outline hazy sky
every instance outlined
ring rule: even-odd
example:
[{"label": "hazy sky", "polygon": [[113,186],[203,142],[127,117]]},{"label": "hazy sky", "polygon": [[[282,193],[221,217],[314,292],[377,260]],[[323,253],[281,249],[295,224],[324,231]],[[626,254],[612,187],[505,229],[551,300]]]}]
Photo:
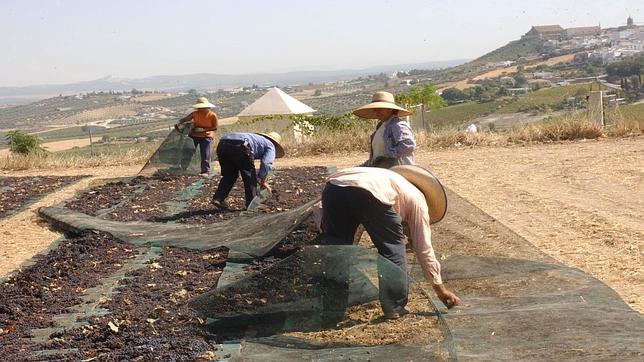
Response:
[{"label": "hazy sky", "polygon": [[56,0],[0,0],[0,86],[16,86],[47,83],[64,83],[95,79],[109,75],[116,77],[141,77],[166,74],[271,72],[279,71],[360,68],[368,66],[469,58],[474,58],[518,38],[534,24],[559,24],[563,27],[601,25],[605,27],[623,25],[628,15],[632,15],[636,22],[644,22],[643,1],[607,0],[459,0],[323,1],[290,0],[256,1],[240,0],[230,1]]}]

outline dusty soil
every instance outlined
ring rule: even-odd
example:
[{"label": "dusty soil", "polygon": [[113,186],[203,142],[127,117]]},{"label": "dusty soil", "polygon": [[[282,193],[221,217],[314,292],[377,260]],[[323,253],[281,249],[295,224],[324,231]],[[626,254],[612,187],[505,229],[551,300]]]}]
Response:
[{"label": "dusty soil", "polygon": [[0,218],[1,218],[18,209],[28,202],[33,201],[42,196],[57,190],[66,185],[80,179],[85,176],[46,176],[42,177],[0,177]]},{"label": "dusty soil", "polygon": [[644,188],[644,137],[616,139],[523,147],[464,149],[421,154],[417,161],[429,167],[454,191],[523,237],[562,264],[580,268],[606,283],[620,294],[624,300],[636,310],[644,311],[644,275],[642,271],[644,247]]},{"label": "dusty soil", "polygon": [[[528,146],[471,148],[416,153],[417,161],[437,174],[446,185],[563,264],[578,267],[605,282],[619,293],[635,309],[644,311],[642,264],[644,205],[641,197],[644,186],[643,154],[644,150],[644,137]],[[33,211],[20,213],[21,219],[13,217],[10,225],[0,221],[0,228],[9,238],[1,243],[0,256],[5,257],[0,263],[3,270],[16,268],[18,261],[33,255],[34,251],[23,253],[23,249],[40,250],[57,236],[37,223]],[[279,160],[278,167],[289,166],[321,165],[352,166],[365,158],[364,154],[354,154],[343,157],[327,156]],[[104,175],[122,175],[126,172],[112,168],[108,170],[61,170],[58,174],[80,174],[100,172]],[[40,171],[26,173],[18,171],[15,175],[41,175],[54,172]],[[440,234],[436,232],[435,237],[438,253],[440,242]],[[64,197],[62,191],[47,199]]]},{"label": "dusty soil", "polygon": [[[580,268],[609,285],[634,309],[644,313],[644,275],[641,267],[644,263],[644,197],[644,149],[644,136],[630,138],[594,140],[508,147],[480,147],[416,152],[415,157],[418,163],[432,170],[445,185],[564,265]],[[354,154],[341,158],[326,156],[306,157],[287,160],[293,166],[310,164],[331,165],[347,168],[365,159],[364,154]]]},{"label": "dusty soil", "polygon": [[311,332],[293,332],[285,333],[286,336],[297,337],[319,345],[364,345],[368,346],[390,344],[415,345],[421,345],[442,340],[443,336],[437,324],[438,320],[427,298],[420,290],[419,284],[415,284],[410,288],[409,301],[407,308],[411,313],[396,320],[385,320],[384,316],[378,301],[351,307],[346,311],[344,320],[340,321],[335,329]]},{"label": "dusty soil", "polygon": [[[644,218],[642,194],[644,190],[644,137],[505,147],[486,147],[428,151],[420,150],[416,152],[416,160],[436,173],[447,186],[563,264],[580,268],[605,282],[614,289],[635,309],[644,312],[644,278],[641,271],[644,227],[641,222]],[[0,244],[0,275],[18,266],[20,262],[45,247],[59,236],[38,224],[35,215],[30,211],[15,215],[6,221],[0,221],[0,235],[7,236]],[[365,160],[365,153],[352,153],[339,158],[336,154],[278,160],[277,167],[291,167],[317,165],[348,167]],[[126,176],[139,171],[137,167],[25,171],[0,174],[11,176],[71,175],[92,174],[103,177]],[[64,197],[62,191],[51,195],[43,201]]]}]

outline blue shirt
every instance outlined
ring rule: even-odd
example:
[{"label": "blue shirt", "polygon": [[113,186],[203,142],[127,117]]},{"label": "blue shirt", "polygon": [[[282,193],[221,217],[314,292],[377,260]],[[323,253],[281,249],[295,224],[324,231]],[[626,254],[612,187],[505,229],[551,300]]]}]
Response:
[{"label": "blue shirt", "polygon": [[261,160],[261,162],[258,174],[258,178],[265,178],[271,169],[276,156],[276,152],[274,144],[267,138],[254,133],[238,133],[234,132],[225,134],[220,140],[247,140],[255,158]]}]

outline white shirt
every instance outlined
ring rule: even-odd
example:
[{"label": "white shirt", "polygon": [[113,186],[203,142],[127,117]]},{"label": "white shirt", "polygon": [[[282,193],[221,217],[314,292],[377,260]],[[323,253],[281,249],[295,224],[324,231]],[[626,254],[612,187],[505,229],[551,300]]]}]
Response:
[{"label": "white shirt", "polygon": [[384,121],[376,131],[372,140],[372,150],[373,154],[372,159],[375,159],[376,157],[385,156],[385,152],[384,133],[387,121]]},{"label": "white shirt", "polygon": [[342,170],[330,176],[327,181],[339,187],[357,187],[368,191],[377,199],[385,205],[391,205],[404,221],[409,225],[411,242],[417,258],[427,280],[431,281],[435,284],[442,284],[442,279],[440,274],[441,266],[435,255],[431,241],[431,234],[428,205],[421,191],[399,174],[386,169],[371,167],[355,167]]}]

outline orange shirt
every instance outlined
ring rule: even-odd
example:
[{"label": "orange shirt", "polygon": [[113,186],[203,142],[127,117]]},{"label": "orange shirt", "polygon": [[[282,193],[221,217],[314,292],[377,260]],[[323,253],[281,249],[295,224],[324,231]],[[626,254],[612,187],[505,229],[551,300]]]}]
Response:
[{"label": "orange shirt", "polygon": [[[217,117],[215,113],[209,110],[208,112],[204,114],[198,110],[193,112],[192,111],[193,124],[193,128],[217,128]],[[197,137],[214,137],[214,131],[207,131],[199,132],[191,131],[190,135]]]}]

